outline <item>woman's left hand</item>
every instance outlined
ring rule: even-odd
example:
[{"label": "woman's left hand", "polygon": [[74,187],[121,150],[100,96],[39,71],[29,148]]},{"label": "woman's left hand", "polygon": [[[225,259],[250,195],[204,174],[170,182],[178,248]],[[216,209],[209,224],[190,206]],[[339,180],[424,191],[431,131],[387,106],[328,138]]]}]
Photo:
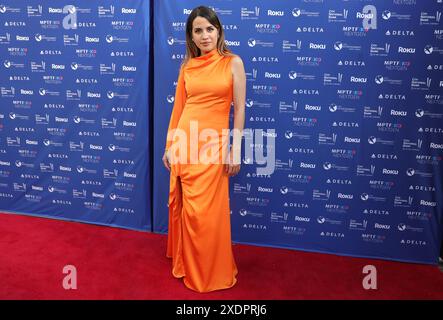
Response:
[{"label": "woman's left hand", "polygon": [[[229,176],[233,176],[237,175],[240,170],[241,164],[239,163],[234,163],[234,158],[232,150],[231,151],[229,155],[229,162],[226,166],[225,164],[225,171]],[[239,156],[238,158],[240,158]]]}]

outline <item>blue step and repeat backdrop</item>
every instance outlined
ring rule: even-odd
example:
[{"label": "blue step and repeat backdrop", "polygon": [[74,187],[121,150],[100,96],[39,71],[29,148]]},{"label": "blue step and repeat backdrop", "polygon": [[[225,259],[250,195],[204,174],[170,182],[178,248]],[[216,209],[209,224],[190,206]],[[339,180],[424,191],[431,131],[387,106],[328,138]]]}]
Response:
[{"label": "blue step and repeat backdrop", "polygon": [[[214,7],[224,25],[228,46],[242,57],[247,74],[246,120],[242,172],[231,180],[231,199],[233,240],[242,243],[423,263],[436,263],[442,235],[443,77],[443,4],[441,0],[337,1],[316,0],[254,1],[209,0],[205,4]],[[0,210],[163,233],[167,232],[168,173],[161,164],[167,126],[173,103],[178,70],[185,53],[185,22],[190,12],[200,1],[159,0],[95,1],[32,1],[2,0],[0,9]],[[149,91],[151,75],[154,91]],[[149,47],[153,44],[153,60]]]},{"label": "blue step and repeat backdrop", "polygon": [[144,230],[152,228],[149,214],[150,198],[148,144],[148,105],[149,29],[150,3],[142,0],[112,1],[40,1],[2,0],[0,6],[0,210]]},{"label": "blue step and repeat backdrop", "polygon": [[[231,180],[230,194],[233,240],[237,242],[364,257],[371,257],[422,263],[436,263],[442,235],[443,77],[443,4],[441,0],[344,0],[228,1],[209,0],[204,3],[214,8],[223,23],[228,46],[243,59],[247,75],[247,101],[243,163],[241,173]],[[154,161],[154,231],[162,233],[167,232],[167,210],[168,174],[161,163],[168,122],[172,108],[178,71],[185,52],[185,22],[189,14],[202,1],[154,1]],[[266,170],[263,160],[274,170]]]}]

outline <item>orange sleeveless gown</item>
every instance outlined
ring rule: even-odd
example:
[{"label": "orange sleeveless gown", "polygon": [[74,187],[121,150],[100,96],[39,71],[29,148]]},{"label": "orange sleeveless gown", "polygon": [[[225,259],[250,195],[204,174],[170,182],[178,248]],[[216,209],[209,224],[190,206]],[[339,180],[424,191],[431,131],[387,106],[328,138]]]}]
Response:
[{"label": "orange sleeveless gown", "polygon": [[[229,288],[235,285],[238,272],[232,251],[229,197],[229,178],[221,161],[227,149],[226,134],[222,133],[229,128],[229,114],[233,97],[233,82],[231,68],[231,57],[223,57],[215,49],[205,55],[191,59],[180,71],[176,90],[175,99],[168,130],[178,129],[187,136],[186,161],[171,161],[169,204],[169,216],[167,256],[172,258],[172,275],[178,278],[184,277],[184,283],[188,288],[200,292],[206,292]],[[209,149],[218,151],[218,163],[196,162],[190,163],[192,159],[191,153],[214,155]],[[197,132],[201,133],[203,129],[212,129],[218,138],[217,140],[203,137],[191,146],[190,140]],[[170,151],[171,158],[178,157],[180,152],[170,147],[176,143],[168,140],[166,146]]]}]

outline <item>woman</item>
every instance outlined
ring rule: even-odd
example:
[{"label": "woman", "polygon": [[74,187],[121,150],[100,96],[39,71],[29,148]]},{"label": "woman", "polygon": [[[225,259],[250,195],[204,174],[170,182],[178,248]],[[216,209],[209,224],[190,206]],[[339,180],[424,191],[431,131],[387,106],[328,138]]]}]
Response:
[{"label": "woman", "polygon": [[[223,29],[213,9],[201,6],[194,9],[188,17],[186,27],[186,56],[180,70],[173,109],[168,130],[168,137],[163,161],[170,174],[169,213],[169,224],[167,256],[172,258],[172,274],[178,278],[184,277],[184,283],[188,288],[200,292],[206,292],[233,287],[236,282],[237,269],[232,251],[231,240],[229,194],[229,177],[237,174],[240,170],[241,136],[244,127],[246,79],[242,60],[237,56],[232,54],[225,44]],[[228,156],[229,126],[229,114],[232,102],[234,102],[234,130],[232,146]]]}]

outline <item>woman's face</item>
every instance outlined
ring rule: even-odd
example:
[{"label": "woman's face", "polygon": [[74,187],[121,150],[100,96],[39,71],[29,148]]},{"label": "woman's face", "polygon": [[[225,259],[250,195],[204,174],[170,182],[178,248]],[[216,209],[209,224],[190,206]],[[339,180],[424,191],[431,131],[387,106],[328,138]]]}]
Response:
[{"label": "woman's face", "polygon": [[198,16],[193,20],[192,27],[192,39],[195,44],[200,50],[202,55],[206,54],[217,47],[218,33],[217,28],[213,25],[206,19],[202,17]]}]

